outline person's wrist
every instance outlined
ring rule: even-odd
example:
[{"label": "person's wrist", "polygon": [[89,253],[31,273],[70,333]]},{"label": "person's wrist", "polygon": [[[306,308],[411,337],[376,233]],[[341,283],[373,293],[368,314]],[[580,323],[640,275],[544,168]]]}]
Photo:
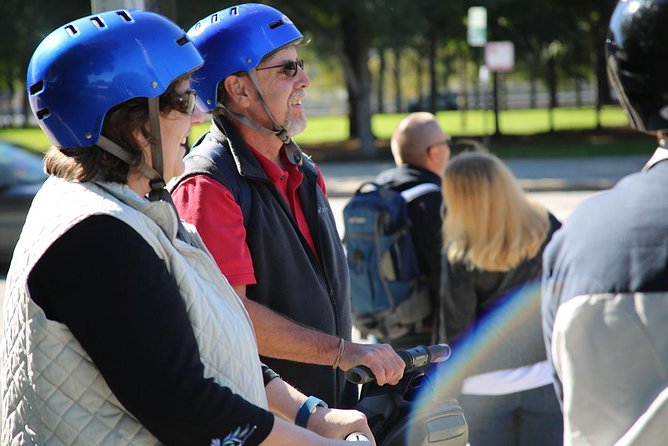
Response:
[{"label": "person's wrist", "polygon": [[340,340],[337,353],[336,354],[332,367],[333,369],[337,369],[340,365],[341,360],[342,360],[345,348],[345,342],[343,338],[340,338]]},{"label": "person's wrist", "polygon": [[314,396],[309,396],[302,404],[297,413],[295,420],[295,424],[302,427],[306,428],[309,418],[314,411],[319,407],[328,408],[328,406],[325,402]]}]

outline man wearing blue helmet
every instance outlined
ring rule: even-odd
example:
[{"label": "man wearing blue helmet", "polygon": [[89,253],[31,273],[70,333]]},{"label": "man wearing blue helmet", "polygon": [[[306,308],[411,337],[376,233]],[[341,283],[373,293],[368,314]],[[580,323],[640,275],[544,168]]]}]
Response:
[{"label": "man wearing blue helmet", "polygon": [[543,266],[543,326],[547,350],[557,374],[556,387],[562,401],[564,420],[564,445],[627,445],[644,446],[666,444],[668,413],[668,339],[665,332],[668,319],[668,201],[665,197],[668,186],[668,46],[665,29],[668,22],[668,0],[621,0],[613,11],[606,43],[609,77],[633,129],[657,136],[659,146],[642,171],[622,179],[614,188],[590,198],[576,208],[545,250]]},{"label": "man wearing blue helmet", "polygon": [[351,407],[357,398],[356,389],[345,382],[342,371],[359,363],[369,366],[381,384],[398,382],[403,370],[403,362],[388,345],[352,344],[348,269],[340,239],[326,194],[323,177],[313,162],[303,154],[292,138],[306,127],[306,119],[302,105],[310,81],[297,54],[297,45],[304,36],[284,14],[268,5],[244,4],[220,11],[201,20],[189,30],[189,35],[205,59],[205,64],[197,73],[195,86],[205,109],[213,114],[213,127],[186,159],[186,174],[174,189],[175,202],[184,219],[196,226],[223,273],[243,299],[254,323],[263,360],[286,379],[308,394],[318,395],[334,407]]},{"label": "man wearing blue helmet", "polygon": [[[151,12],[119,10],[82,18],[54,30],[35,50],[26,76],[31,109],[53,144],[44,161],[50,176],[34,200],[10,267],[3,310],[2,360],[0,364],[0,394],[2,402],[2,444],[60,445],[81,444],[145,445],[282,444],[344,444],[343,438],[356,430],[371,435],[361,412],[322,408],[312,412],[314,401],[291,387],[260,363],[252,324],[238,296],[220,273],[196,232],[181,225],[163,182],[183,172],[184,143],[193,123],[202,123],[203,113],[197,109],[189,77],[204,61],[184,31],[168,20]],[[294,420],[308,431],[285,420]]]}]

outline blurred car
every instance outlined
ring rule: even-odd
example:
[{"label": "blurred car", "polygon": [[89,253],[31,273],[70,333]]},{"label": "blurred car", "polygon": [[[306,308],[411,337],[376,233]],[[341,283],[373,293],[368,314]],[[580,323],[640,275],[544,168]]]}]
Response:
[{"label": "blurred car", "polygon": [[48,176],[43,169],[42,157],[36,154],[6,141],[0,141],[0,264],[8,264],[11,258],[27,215],[28,210],[36,193]]},{"label": "blurred car", "polygon": [[[458,110],[458,103],[457,94],[453,92],[443,92],[437,94],[436,101],[436,111],[447,110]],[[420,101],[414,101],[408,104],[408,111],[412,113],[420,111],[428,111],[430,106],[430,96],[426,96]]]}]

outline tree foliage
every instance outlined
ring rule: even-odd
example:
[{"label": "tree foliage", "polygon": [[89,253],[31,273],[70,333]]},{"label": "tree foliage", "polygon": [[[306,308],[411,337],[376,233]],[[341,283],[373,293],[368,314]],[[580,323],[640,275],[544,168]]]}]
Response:
[{"label": "tree foliage", "polygon": [[[435,110],[435,97],[456,71],[455,66],[477,65],[481,52],[466,45],[466,14],[470,6],[485,6],[488,12],[488,40],[512,40],[515,44],[516,66],[534,86],[540,82],[549,86],[556,106],[556,88],[566,79],[596,79],[600,104],[610,101],[605,69],[604,42],[608,21],[616,0],[547,0],[540,2],[517,0],[271,0],[265,2],[286,13],[311,40],[308,51],[317,54],[318,59],[335,60],[340,67],[348,94],[350,134],[360,140],[363,153],[373,153],[373,135],[371,127],[371,100],[373,80],[369,67],[370,53],[383,55],[385,73],[377,73],[376,79],[389,79],[395,96],[395,109],[403,109],[402,80],[405,76],[415,79],[415,90],[419,96],[426,92],[431,99],[431,109]],[[39,41],[57,26],[90,13],[90,0],[2,0],[0,7],[0,25],[6,38],[0,41],[0,91],[10,91],[24,79],[28,61]],[[227,0],[150,0],[154,2],[166,2],[176,11],[173,17],[184,29],[188,29],[201,17],[239,3]],[[427,83],[422,83],[425,70]]]}]

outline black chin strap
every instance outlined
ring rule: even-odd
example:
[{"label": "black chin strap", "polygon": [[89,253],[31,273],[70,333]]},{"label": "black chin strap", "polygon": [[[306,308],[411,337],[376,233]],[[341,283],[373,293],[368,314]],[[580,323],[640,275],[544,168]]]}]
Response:
[{"label": "black chin strap", "polygon": [[[171,196],[165,188],[165,182],[163,176],[160,172],[163,172],[163,162],[159,118],[159,107],[158,98],[149,98],[149,117],[151,125],[151,138],[154,143],[151,144],[152,154],[152,163],[153,167],[149,167],[146,163],[142,162],[138,168],[141,174],[148,178],[151,190],[147,198],[151,201],[162,201],[170,204],[176,214],[178,224],[177,237],[189,244],[193,245],[192,239],[183,225]],[[128,151],[104,136],[100,135],[96,144],[100,148],[111,154],[130,165],[132,161],[132,158]]]},{"label": "black chin strap", "polygon": [[149,183],[151,190],[149,197],[149,201],[159,201],[162,195],[161,192],[165,187],[163,159],[159,109],[159,97],[148,98],[149,119],[151,128],[151,156],[153,169],[160,174],[156,177],[149,177]]},{"label": "black chin strap", "polygon": [[303,162],[303,153],[298,145],[290,136],[285,128],[278,123],[269,109],[263,97],[259,84],[255,69],[248,71],[248,74],[256,89],[260,102],[275,128],[271,130],[261,126],[247,117],[238,113],[231,111],[220,102],[216,106],[222,109],[225,116],[232,118],[245,125],[262,134],[275,136],[281,140],[285,147],[288,161],[295,166],[301,166]]},{"label": "black chin strap", "polygon": [[[128,152],[116,143],[102,135],[100,135],[96,144],[98,147],[111,154],[123,161],[127,164],[131,164],[132,158]],[[141,174],[150,179],[161,178],[157,171],[143,162],[137,167]]]}]

